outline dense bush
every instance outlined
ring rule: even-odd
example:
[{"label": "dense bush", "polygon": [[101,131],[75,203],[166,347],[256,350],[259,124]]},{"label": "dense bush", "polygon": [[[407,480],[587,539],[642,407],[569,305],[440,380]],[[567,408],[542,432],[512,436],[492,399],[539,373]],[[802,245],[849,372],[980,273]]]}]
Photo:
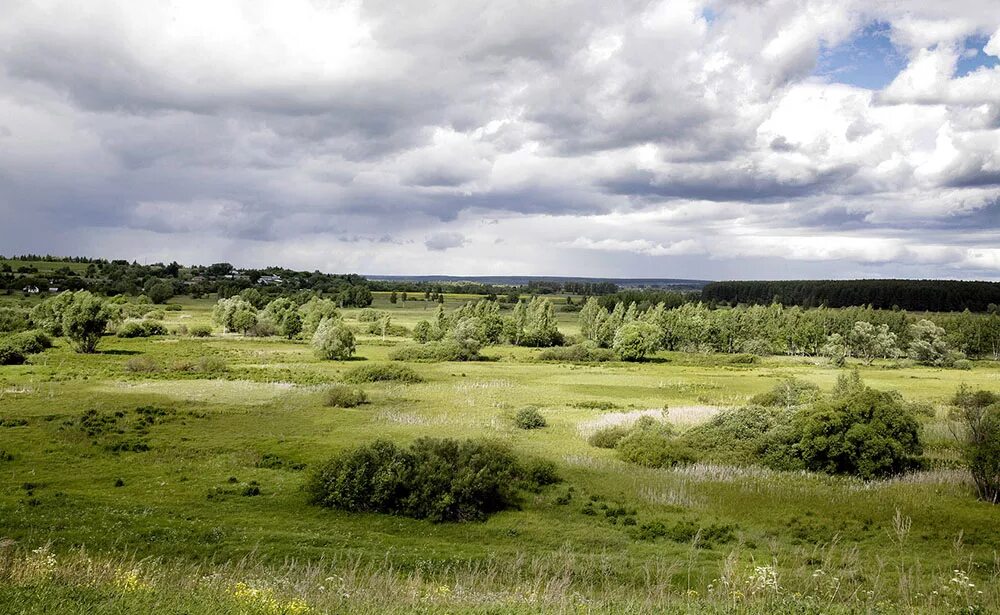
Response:
[{"label": "dense bush", "polygon": [[130,321],[122,324],[117,330],[116,335],[120,338],[132,338],[147,337],[159,335],[165,335],[167,332],[166,328],[161,322],[146,320],[144,321]]},{"label": "dense bush", "polygon": [[559,346],[547,348],[539,353],[538,358],[543,361],[568,362],[599,362],[612,361],[616,359],[615,353],[609,349],[601,348],[593,342],[587,341],[582,343],[566,346]]},{"label": "dense bush", "polygon": [[341,379],[345,382],[354,383],[395,382],[410,384],[423,382],[423,378],[414,370],[408,366],[391,363],[373,363],[359,366],[345,372]]},{"label": "dense bush", "polygon": [[522,482],[526,488],[536,492],[547,486],[561,482],[562,480],[558,473],[558,469],[555,463],[546,459],[535,458],[530,460],[524,464]]},{"label": "dense bush", "polygon": [[519,410],[514,417],[514,423],[517,428],[527,430],[544,428],[547,424],[546,420],[536,407],[529,406]]},{"label": "dense bush", "polygon": [[18,309],[2,307],[0,310],[0,333],[6,333],[23,331],[29,328],[29,324],[28,315],[23,311]]},{"label": "dense bush", "polygon": [[212,328],[207,325],[192,325],[189,329],[189,334],[193,337],[202,338],[211,336],[212,332]]},{"label": "dense bush", "polygon": [[821,401],[796,413],[791,427],[784,436],[784,447],[788,460],[800,461],[806,469],[835,474],[852,474],[866,479],[899,474],[918,466],[918,456],[922,453],[918,422],[905,407],[897,395],[864,387],[849,394]]},{"label": "dense bush", "polygon": [[974,392],[963,386],[952,399],[952,403],[957,409],[952,418],[960,423],[964,457],[971,473],[980,499],[996,504],[1000,502],[1000,396],[990,392],[981,390]]},{"label": "dense bush", "polygon": [[353,356],[355,349],[355,342],[353,334],[339,318],[327,318],[320,323],[312,337],[312,345],[318,357],[322,359],[335,360],[345,360]]},{"label": "dense bush", "polygon": [[472,353],[470,347],[449,340],[440,342],[429,342],[425,344],[407,344],[396,347],[389,354],[390,359],[400,361],[440,362],[447,361],[472,361],[481,359],[477,351]]},{"label": "dense bush", "polygon": [[493,513],[516,505],[518,485],[525,486],[526,472],[509,449],[498,443],[424,438],[403,449],[390,442],[380,440],[334,457],[314,472],[306,486],[311,502],[322,506],[358,512],[374,512],[402,515],[439,522],[481,520]]},{"label": "dense bush", "polygon": [[697,453],[684,442],[676,438],[672,426],[649,417],[642,417],[614,447],[622,460],[649,467],[671,467],[675,465],[695,462]]},{"label": "dense bush", "polygon": [[360,322],[372,323],[377,322],[385,318],[389,317],[389,313],[384,311],[378,310],[371,308],[364,308],[357,313],[357,320]]},{"label": "dense bush", "polygon": [[0,339],[0,365],[14,365],[24,363],[29,355],[41,352],[52,345],[50,338],[41,330],[32,330],[5,336]]},{"label": "dense bush", "polygon": [[171,369],[176,372],[181,372],[205,374],[218,374],[227,372],[229,368],[225,359],[220,356],[211,355],[201,357],[196,360],[180,360],[175,362]]},{"label": "dense bush", "polygon": [[681,437],[684,442],[698,451],[699,459],[719,463],[738,465],[750,465],[761,463],[768,465],[779,465],[770,461],[770,446],[773,430],[790,423],[793,411],[778,403],[778,407],[751,406],[737,409],[727,409],[713,416],[708,422],[689,429]]},{"label": "dense bush", "polygon": [[325,393],[325,405],[330,407],[351,408],[367,403],[368,399],[366,394],[362,389],[340,385],[333,385],[328,388]]},{"label": "dense bush", "polygon": [[617,445],[631,430],[629,426],[621,425],[616,425],[603,428],[593,433],[588,439],[588,443],[592,446],[600,448],[614,449]]}]

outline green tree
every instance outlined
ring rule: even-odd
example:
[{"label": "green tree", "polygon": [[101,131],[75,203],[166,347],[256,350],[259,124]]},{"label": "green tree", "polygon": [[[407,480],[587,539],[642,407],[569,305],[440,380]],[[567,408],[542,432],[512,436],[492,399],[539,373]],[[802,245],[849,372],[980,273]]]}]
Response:
[{"label": "green tree", "polygon": [[104,302],[87,291],[78,291],[72,295],[72,301],[65,309],[62,316],[62,331],[77,352],[84,353],[91,353],[95,351],[109,321],[109,314]]},{"label": "green tree", "polygon": [[895,355],[898,350],[896,342],[898,336],[890,331],[887,323],[876,326],[869,322],[859,321],[854,324],[848,336],[848,343],[852,354],[862,359],[866,365],[870,365],[876,358],[884,358]]},{"label": "green tree", "polygon": [[353,356],[355,349],[355,342],[354,335],[340,318],[325,318],[320,323],[312,337],[312,345],[318,357],[322,359],[333,360],[345,360]]},{"label": "green tree", "polygon": [[174,287],[171,282],[154,278],[150,278],[144,286],[144,294],[151,299],[153,303],[160,304],[164,303],[174,296]]},{"label": "green tree", "polygon": [[922,319],[916,323],[910,326],[910,333],[911,341],[908,348],[909,357],[920,363],[926,365],[947,366],[960,356],[950,350],[945,338],[945,330],[929,320]]},{"label": "green tree", "polygon": [[615,334],[612,348],[622,361],[640,361],[648,355],[654,353],[658,348],[663,334],[658,327],[650,323],[639,321],[634,321],[622,325]]},{"label": "green tree", "polygon": [[224,331],[233,331],[245,334],[255,327],[258,322],[258,316],[256,308],[249,302],[240,296],[236,296],[225,299],[220,299],[213,310],[213,321],[223,327]]},{"label": "green tree", "polygon": [[954,433],[962,444],[964,456],[977,490],[980,499],[996,504],[1000,502],[1000,397],[994,393],[982,390],[974,392],[963,385],[956,393],[952,400],[952,404],[955,408],[950,417],[957,422],[957,428]]}]

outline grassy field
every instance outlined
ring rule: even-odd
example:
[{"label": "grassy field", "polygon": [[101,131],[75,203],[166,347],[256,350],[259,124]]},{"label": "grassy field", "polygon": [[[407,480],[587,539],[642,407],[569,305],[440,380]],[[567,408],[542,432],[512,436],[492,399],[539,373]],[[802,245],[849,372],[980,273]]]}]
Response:
[{"label": "grassy field", "polygon": [[[878,482],[770,470],[698,465],[671,470],[644,469],[617,461],[612,451],[590,447],[585,436],[598,426],[662,408],[681,427],[704,421],[720,408],[734,406],[792,376],[830,388],[840,372],[817,359],[772,357],[750,366],[730,365],[726,356],[663,353],[643,364],[570,365],[537,362],[537,350],[502,346],[484,349],[489,362],[412,364],[425,383],[365,385],[371,403],[350,410],[324,407],[323,388],[362,362],[385,361],[391,348],[405,339],[361,335],[355,361],[318,361],[304,342],[222,336],[103,339],[98,355],[76,355],[62,340],[26,365],[0,367],[0,611],[16,613],[83,612],[253,613],[458,611],[501,612],[970,612],[994,612],[1000,605],[1000,508],[976,501],[945,423],[946,401],[960,384],[1000,390],[998,364],[978,361],[972,371],[880,365],[859,368],[867,384],[935,405],[937,416],[922,418],[932,470]],[[309,468],[345,449],[382,437],[407,443],[420,436],[483,437],[506,441],[517,453],[556,461],[565,482],[525,496],[521,509],[499,513],[483,523],[437,524],[400,517],[336,512],[308,505],[302,487]],[[643,539],[606,510],[634,509],[639,522],[690,523],[704,532],[689,540]],[[390,303],[379,293],[375,304],[406,327],[433,316],[435,303]],[[169,327],[209,323],[212,301],[176,299],[184,309],[165,313]],[[540,407],[549,427],[531,432],[514,428],[512,415],[527,404]],[[210,376],[178,369],[207,355],[222,359],[229,371]],[[137,374],[125,367],[135,356],[148,358],[158,371]],[[720,526],[732,527],[733,539],[714,542],[701,537]],[[560,330],[576,332],[576,314],[560,313]],[[113,426],[103,431],[88,427],[102,419]],[[449,295],[448,309],[464,299]]]}]

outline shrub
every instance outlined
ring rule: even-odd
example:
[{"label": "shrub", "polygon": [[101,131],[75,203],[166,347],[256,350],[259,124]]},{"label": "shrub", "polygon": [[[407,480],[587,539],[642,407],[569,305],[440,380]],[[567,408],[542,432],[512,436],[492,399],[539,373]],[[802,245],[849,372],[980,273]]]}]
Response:
[{"label": "shrub", "polygon": [[963,386],[958,390],[951,402],[957,408],[951,417],[958,421],[962,430],[961,437],[963,448],[963,455],[971,473],[979,498],[995,504],[1000,503],[1000,396],[990,392],[981,390],[974,392]]},{"label": "shrub", "polygon": [[187,360],[183,360],[175,362],[172,367],[173,371],[180,372],[211,374],[215,374],[227,372],[229,368],[227,363],[223,357],[212,355],[201,357],[195,361]]},{"label": "shrub", "polygon": [[192,325],[189,329],[189,334],[193,337],[202,338],[211,336],[212,332],[212,328],[207,325]]},{"label": "shrub", "polygon": [[342,381],[352,383],[397,382],[410,384],[423,382],[423,378],[414,370],[408,366],[391,363],[376,363],[362,365],[349,370],[341,377]]},{"label": "shrub", "polygon": [[322,359],[333,360],[345,360],[353,356],[355,349],[355,342],[353,334],[340,319],[328,318],[320,322],[312,338],[312,345],[318,357]]},{"label": "shrub", "polygon": [[479,520],[516,504],[516,486],[525,474],[510,450],[500,443],[424,438],[416,441],[406,450],[390,442],[381,440],[341,454],[319,467],[312,475],[307,485],[311,503],[356,512],[374,512],[401,515],[438,522]]},{"label": "shrub", "polygon": [[588,439],[588,443],[592,446],[600,448],[612,449],[631,431],[630,427],[622,425],[618,425],[603,428],[593,433]]},{"label": "shrub", "polygon": [[29,328],[28,316],[24,311],[13,308],[0,308],[0,333],[4,333],[24,331]]},{"label": "shrub", "polygon": [[125,363],[125,370],[132,373],[151,373],[159,371],[159,366],[156,361],[148,357],[142,356],[129,358]]},{"label": "shrub", "polygon": [[615,447],[619,457],[625,461],[649,467],[671,467],[678,464],[695,462],[696,458],[695,451],[674,436],[673,429],[669,424],[660,422],[650,417],[642,417],[624,437],[619,440]]},{"label": "shrub", "polygon": [[450,361],[471,361],[481,359],[477,352],[471,354],[469,346],[464,347],[451,340],[439,342],[429,342],[425,344],[407,344],[396,347],[389,354],[390,359],[400,361],[437,362]]},{"label": "shrub", "polygon": [[364,308],[358,312],[357,319],[360,322],[366,322],[368,323],[377,322],[389,316],[388,312],[383,311],[370,308]]},{"label": "shrub", "polygon": [[770,391],[753,396],[750,400],[751,405],[774,407],[792,407],[802,405],[814,401],[819,395],[819,387],[814,384],[794,378],[788,378],[775,385]]},{"label": "shrub", "polygon": [[18,333],[0,338],[0,365],[14,365],[24,363],[29,355],[38,353],[52,346],[51,340],[42,330],[32,330]]},{"label": "shrub", "polygon": [[329,407],[352,408],[367,403],[368,399],[364,391],[360,389],[341,385],[333,385],[326,390],[325,397],[325,405]]},{"label": "shrub", "polygon": [[526,430],[537,429],[545,427],[547,423],[544,417],[536,407],[529,406],[519,410],[516,414],[514,420],[515,427]]},{"label": "shrub", "polygon": [[130,321],[123,324],[118,328],[116,335],[120,338],[132,338],[147,337],[159,335],[165,335],[167,332],[166,327],[160,322],[148,320],[142,321]]},{"label": "shrub", "polygon": [[601,362],[612,361],[616,359],[615,353],[611,349],[601,348],[594,342],[587,341],[569,346],[547,348],[539,353],[538,358],[543,361],[568,362]]},{"label": "shrub", "polygon": [[767,455],[772,430],[781,425],[787,425],[791,418],[793,411],[783,406],[773,407],[750,406],[745,408],[724,410],[711,418],[708,422],[691,428],[680,437],[683,441],[698,451],[699,458],[718,463],[745,465],[757,463]]},{"label": "shrub", "polygon": [[546,486],[558,483],[562,481],[555,463],[549,460],[536,458],[531,460],[525,464],[523,472],[523,482],[526,488],[532,491],[539,491]]},{"label": "shrub", "polygon": [[789,436],[792,442],[788,449],[790,456],[800,459],[806,469],[834,474],[851,474],[867,479],[898,474],[917,466],[922,449],[920,442],[918,421],[905,409],[899,396],[865,387],[847,395],[820,402],[796,413]]}]

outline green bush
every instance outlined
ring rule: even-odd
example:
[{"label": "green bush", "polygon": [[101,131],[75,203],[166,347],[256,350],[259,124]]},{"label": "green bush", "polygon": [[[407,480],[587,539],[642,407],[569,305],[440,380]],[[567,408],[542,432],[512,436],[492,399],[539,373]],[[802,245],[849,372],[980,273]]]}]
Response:
[{"label": "green bush", "polygon": [[592,446],[600,448],[613,449],[631,431],[630,427],[622,425],[617,425],[600,429],[591,435],[588,439],[588,443]]},{"label": "green bush", "polygon": [[587,362],[603,362],[616,360],[616,355],[611,349],[601,348],[593,342],[589,341],[569,346],[559,346],[548,348],[540,352],[538,356],[539,360],[545,361],[586,363]]},{"label": "green bush", "polygon": [[212,332],[212,328],[207,325],[192,325],[189,329],[189,334],[193,337],[202,338],[211,336]]},{"label": "green bush", "polygon": [[389,313],[384,311],[378,310],[371,308],[364,308],[359,311],[357,315],[357,320],[360,322],[372,323],[377,322],[384,318],[389,317]]},{"label": "green bush", "polygon": [[51,340],[42,330],[32,330],[13,334],[0,338],[0,365],[15,365],[24,363],[29,355],[39,353],[52,346]]},{"label": "green bush", "polygon": [[904,406],[899,396],[865,387],[849,394],[819,402],[796,413],[792,425],[783,438],[785,457],[801,461],[806,469],[834,474],[851,474],[867,479],[898,474],[917,467],[922,450],[918,422]]},{"label": "green bush", "polygon": [[381,440],[341,454],[319,467],[312,475],[307,485],[310,501],[317,505],[356,512],[374,512],[401,515],[438,522],[482,520],[491,514],[516,505],[518,484],[524,479],[524,471],[509,448],[497,443],[466,440],[422,438],[405,450],[390,442]]},{"label": "green bush", "polygon": [[536,407],[529,406],[519,410],[516,414],[514,420],[515,426],[523,430],[539,429],[545,427],[547,423],[544,417]]},{"label": "green bush", "polygon": [[546,459],[535,458],[529,461],[524,465],[522,481],[526,489],[537,492],[542,490],[545,487],[562,481],[555,463]]},{"label": "green bush", "polygon": [[23,331],[29,328],[29,322],[27,313],[19,309],[2,307],[0,310],[0,333],[7,333]]},{"label": "green bush", "polygon": [[116,333],[117,337],[122,338],[134,338],[147,337],[159,335],[165,335],[167,332],[166,327],[161,323],[156,321],[146,320],[144,321],[130,321],[122,324],[118,329]]},{"label": "green bush", "polygon": [[365,364],[348,370],[342,377],[342,381],[356,384],[380,382],[396,382],[410,384],[423,382],[423,378],[414,370],[408,366],[391,363]]},{"label": "green bush", "polygon": [[390,360],[403,361],[430,362],[461,361],[472,361],[481,359],[477,352],[473,352],[468,346],[463,346],[456,342],[450,340],[439,342],[429,342],[425,344],[405,344],[392,349],[389,354]]},{"label": "green bush", "polygon": [[325,395],[325,405],[329,407],[352,408],[367,403],[368,399],[364,391],[360,389],[341,385],[333,385],[326,390]]},{"label": "green bush", "polygon": [[345,360],[353,356],[355,349],[355,342],[353,334],[339,318],[326,318],[321,321],[312,338],[312,345],[318,357],[322,359],[333,360]]},{"label": "green bush", "polygon": [[668,424],[660,422],[650,417],[643,417],[635,425],[628,434],[619,440],[615,447],[618,455],[622,460],[648,467],[670,467],[680,464],[693,463],[696,459],[696,452],[688,445],[674,436],[673,428]]},{"label": "green bush", "polygon": [[189,360],[180,360],[175,362],[172,366],[172,370],[176,372],[183,372],[205,374],[220,374],[228,371],[229,367],[226,361],[223,357],[212,355],[201,357],[195,361]]},{"label": "green bush", "polygon": [[750,465],[761,462],[767,456],[773,430],[790,422],[794,411],[781,407],[750,406],[738,409],[727,409],[715,415],[707,422],[689,429],[681,437],[684,442],[697,451],[700,459],[719,463],[739,465]]},{"label": "green bush", "polygon": [[951,402],[956,408],[951,417],[960,424],[964,457],[973,479],[980,499],[996,504],[1000,502],[1000,395],[984,390],[974,392],[963,386],[956,393]]}]

